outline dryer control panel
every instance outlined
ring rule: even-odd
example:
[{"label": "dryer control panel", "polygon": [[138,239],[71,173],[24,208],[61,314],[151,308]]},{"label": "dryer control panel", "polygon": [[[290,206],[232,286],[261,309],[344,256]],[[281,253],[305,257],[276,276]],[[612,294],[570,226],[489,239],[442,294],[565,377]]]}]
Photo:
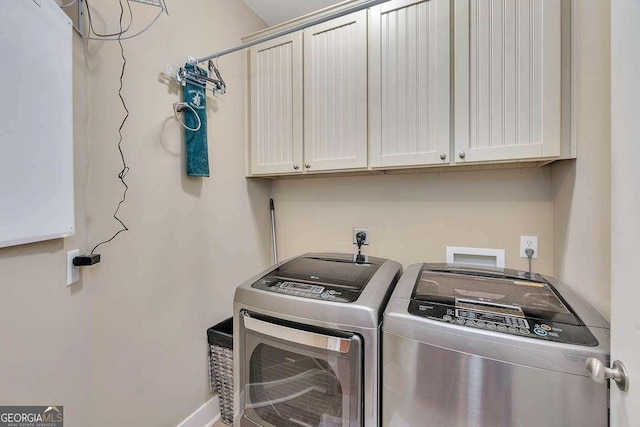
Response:
[{"label": "dryer control panel", "polygon": [[262,279],[253,285],[254,287],[269,291],[292,296],[313,299],[337,302],[353,302],[358,298],[359,293],[352,290],[334,286],[314,284],[288,280],[272,276],[269,276]]},{"label": "dryer control panel", "polygon": [[251,285],[253,288],[298,297],[323,300],[334,302],[349,303],[356,301],[380,267],[386,260],[380,258],[370,257],[364,261],[357,260],[355,256],[344,254],[307,254],[288,261],[276,267],[269,273]]}]

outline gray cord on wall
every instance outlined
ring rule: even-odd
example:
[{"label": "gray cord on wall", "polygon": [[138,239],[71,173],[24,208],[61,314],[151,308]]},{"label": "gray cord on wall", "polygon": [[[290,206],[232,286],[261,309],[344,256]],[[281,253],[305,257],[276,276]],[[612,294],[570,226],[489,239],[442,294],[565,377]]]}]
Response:
[{"label": "gray cord on wall", "polygon": [[529,265],[529,275],[531,278],[532,274],[532,259],[534,252],[535,251],[531,248],[526,248],[525,251],[526,254],[528,259]]},{"label": "gray cord on wall", "polygon": [[122,28],[122,22],[120,25],[120,30],[118,33],[108,34],[99,34],[94,31],[93,26],[90,9],[90,6],[87,0],[83,0],[86,3],[87,15],[89,22],[89,33],[84,35],[74,23],[73,27],[76,32],[82,39],[98,41],[118,41],[132,39],[144,33],[159,19],[163,12],[168,13],[165,5],[151,21],[146,26],[136,33],[129,35],[125,35],[130,28],[133,20],[133,14],[129,0],[127,0],[127,4],[130,17],[130,21],[125,29]]},{"label": "gray cord on wall", "polygon": [[[98,37],[118,37],[118,39],[125,33],[129,30],[132,24],[133,20],[133,15],[131,7],[129,0],[126,0],[129,16],[129,22],[126,28],[122,29],[122,24],[123,10],[121,10],[120,21],[120,31],[115,33],[109,33],[101,34],[95,31],[91,14],[91,7],[88,0],[84,0],[86,4],[87,15],[89,23],[89,28],[91,33]],[[120,5],[121,9],[123,9],[121,0]]]}]

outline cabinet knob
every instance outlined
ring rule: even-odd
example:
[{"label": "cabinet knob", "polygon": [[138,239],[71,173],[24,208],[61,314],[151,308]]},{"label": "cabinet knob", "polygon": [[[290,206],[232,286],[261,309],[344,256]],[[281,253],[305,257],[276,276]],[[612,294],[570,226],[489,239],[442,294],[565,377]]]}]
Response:
[{"label": "cabinet knob", "polygon": [[309,163],[305,163],[305,168],[309,169],[311,166]]},{"label": "cabinet knob", "polygon": [[298,170],[299,169],[299,165],[298,164],[294,164],[293,166],[294,170]]},{"label": "cabinet knob", "polygon": [[463,159],[466,157],[466,153],[463,151],[462,150],[459,154],[459,156],[462,160]]},{"label": "cabinet knob", "polygon": [[447,156],[446,155],[445,153],[441,153],[440,155],[440,159],[443,160],[445,160]]}]

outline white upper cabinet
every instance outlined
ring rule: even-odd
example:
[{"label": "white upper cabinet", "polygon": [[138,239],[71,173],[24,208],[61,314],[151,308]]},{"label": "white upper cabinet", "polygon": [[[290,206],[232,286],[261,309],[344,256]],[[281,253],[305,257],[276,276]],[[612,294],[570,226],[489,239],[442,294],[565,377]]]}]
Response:
[{"label": "white upper cabinet", "polygon": [[303,169],[302,156],[303,121],[302,112],[302,35],[298,32],[269,41],[251,48],[250,53],[251,115],[250,173],[255,175],[271,174],[301,173]]},{"label": "white upper cabinet", "polygon": [[561,140],[561,0],[455,0],[455,78],[454,82],[455,100],[455,162],[502,161],[560,156]]},{"label": "white upper cabinet", "polygon": [[[562,0],[390,0],[371,8],[333,19],[252,47],[250,51],[250,94],[251,128],[249,170],[251,176],[288,175],[370,169],[386,170],[404,168],[514,162],[541,163],[575,155],[569,130],[571,125],[570,51],[569,29],[562,38],[562,24],[570,25],[569,14],[562,15]],[[277,28],[252,35],[253,39],[274,33]],[[305,20],[326,16],[331,11],[323,10]]]},{"label": "white upper cabinet", "polygon": [[450,99],[451,95],[450,72],[450,0],[393,0],[370,9],[369,37],[370,49],[369,66],[370,150],[372,167],[391,167],[442,164],[449,164],[451,135],[450,118]]},{"label": "white upper cabinet", "polygon": [[364,10],[317,25],[304,30],[304,164],[306,171],[314,171],[367,168],[367,12]]}]

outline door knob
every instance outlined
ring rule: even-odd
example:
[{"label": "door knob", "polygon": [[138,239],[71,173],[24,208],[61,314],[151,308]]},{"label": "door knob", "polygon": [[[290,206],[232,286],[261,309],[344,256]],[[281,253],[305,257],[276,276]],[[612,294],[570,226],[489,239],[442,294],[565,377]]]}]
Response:
[{"label": "door knob", "polygon": [[586,367],[591,379],[598,383],[604,383],[606,380],[613,379],[618,387],[622,391],[628,391],[629,387],[629,378],[627,370],[623,363],[617,360],[613,362],[613,367],[611,368],[606,367],[601,361],[595,358],[589,358],[586,362]]},{"label": "door knob", "polygon": [[441,153],[440,155],[440,159],[443,160],[447,159],[446,158],[446,154],[445,153]]},{"label": "door knob", "polygon": [[295,164],[294,163],[293,167],[296,171],[297,170],[299,169],[299,165]]},{"label": "door knob", "polygon": [[311,166],[309,163],[305,163],[305,168],[309,169]]},{"label": "door knob", "polygon": [[459,152],[459,156],[462,160],[463,159],[466,157],[466,153],[464,151],[460,151],[462,152]]}]

